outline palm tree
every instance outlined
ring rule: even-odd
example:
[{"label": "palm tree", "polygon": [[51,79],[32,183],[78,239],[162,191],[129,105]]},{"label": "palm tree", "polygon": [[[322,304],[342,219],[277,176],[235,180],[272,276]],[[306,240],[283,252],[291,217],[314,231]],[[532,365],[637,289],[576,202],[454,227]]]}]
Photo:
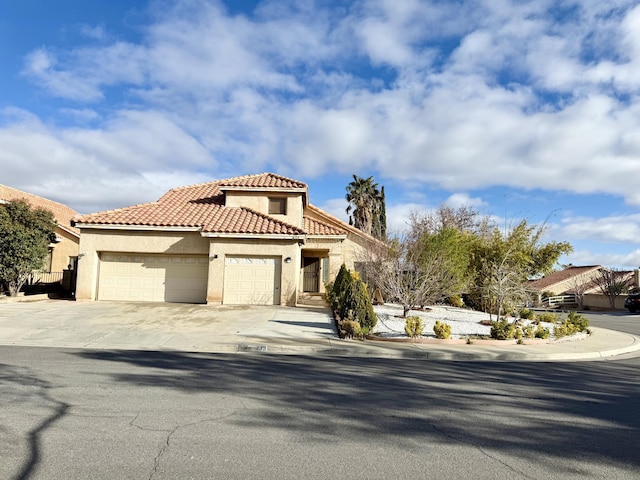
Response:
[{"label": "palm tree", "polygon": [[373,234],[373,226],[376,222],[378,227],[378,233],[383,230],[379,225],[381,217],[383,197],[376,182],[375,184],[372,176],[365,178],[359,177],[354,174],[353,179],[346,188],[347,192],[345,197],[349,204],[346,210],[346,214],[350,214],[349,223],[369,235]]}]

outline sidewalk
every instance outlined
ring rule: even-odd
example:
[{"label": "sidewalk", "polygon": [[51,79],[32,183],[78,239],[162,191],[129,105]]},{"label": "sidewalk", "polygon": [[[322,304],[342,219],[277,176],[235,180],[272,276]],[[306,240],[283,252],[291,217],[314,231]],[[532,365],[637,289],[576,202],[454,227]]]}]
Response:
[{"label": "sidewalk", "polygon": [[640,338],[628,334],[600,328],[591,328],[592,335],[584,340],[532,345],[483,345],[479,342],[459,345],[407,343],[393,343],[374,341],[343,340],[339,339],[329,340],[326,345],[319,342],[306,343],[300,342],[293,344],[274,338],[266,342],[262,339],[249,339],[238,345],[237,351],[260,351],[264,352],[312,355],[355,356],[361,357],[365,356],[387,358],[422,358],[436,360],[475,361],[558,361],[599,360],[640,351]]},{"label": "sidewalk", "polygon": [[234,307],[159,303],[155,304],[95,302],[76,302],[46,300],[32,302],[0,303],[0,345],[126,350],[158,350],[218,353],[246,353],[389,358],[418,358],[440,360],[481,361],[558,361],[597,360],[640,351],[640,338],[625,333],[593,327],[591,336],[582,340],[526,345],[487,345],[480,341],[470,344],[400,343],[338,339],[329,309],[309,307]]}]

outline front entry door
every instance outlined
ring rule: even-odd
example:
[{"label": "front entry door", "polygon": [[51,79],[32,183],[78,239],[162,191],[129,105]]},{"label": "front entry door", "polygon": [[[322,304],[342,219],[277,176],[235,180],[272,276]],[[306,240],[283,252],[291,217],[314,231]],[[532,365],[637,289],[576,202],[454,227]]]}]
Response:
[{"label": "front entry door", "polygon": [[304,257],[303,262],[303,292],[310,292],[314,293],[319,291],[319,264],[320,266],[319,258]]}]

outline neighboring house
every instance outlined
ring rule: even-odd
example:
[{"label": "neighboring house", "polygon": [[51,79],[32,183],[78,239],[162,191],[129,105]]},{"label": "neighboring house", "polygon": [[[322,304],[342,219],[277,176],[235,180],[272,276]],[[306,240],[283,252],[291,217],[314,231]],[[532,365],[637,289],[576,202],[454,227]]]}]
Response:
[{"label": "neighboring house", "polygon": [[542,278],[529,282],[528,289],[541,295],[545,293],[552,295],[560,295],[574,293],[577,287],[579,290],[588,285],[591,286],[593,279],[599,275],[600,271],[603,267],[599,265],[585,266],[578,267],[574,266],[570,266],[562,270],[554,272]]},{"label": "neighboring house", "polygon": [[32,208],[40,208],[48,210],[52,212],[57,223],[55,231],[56,238],[54,242],[49,245],[49,256],[42,271],[49,272],[59,273],[57,280],[61,279],[61,273],[68,268],[69,265],[73,266],[77,260],[80,235],[80,230],[70,225],[72,220],[79,213],[69,207],[60,203],[12,188],[4,185],[0,185],[0,203],[8,202],[18,200],[22,200],[29,204]]},{"label": "neighboring house", "polygon": [[[576,303],[582,303],[582,307],[589,308],[610,308],[609,300],[602,292],[596,280],[604,266],[599,265],[590,266],[571,266],[542,278],[529,282],[528,290],[536,294],[540,303],[543,296],[575,296]],[[616,273],[620,280],[627,283],[629,291],[636,290],[640,287],[640,270],[617,271]],[[626,292],[616,302],[616,307],[622,308]]]},{"label": "neighboring house", "polygon": [[379,242],[309,203],[307,184],[271,173],[238,177],[172,189],[155,202],[77,217],[74,222],[81,234],[76,300],[95,300],[157,301],[218,304],[274,304],[295,305],[305,294],[323,294],[325,282],[334,279],[342,263],[352,269],[360,253]]}]

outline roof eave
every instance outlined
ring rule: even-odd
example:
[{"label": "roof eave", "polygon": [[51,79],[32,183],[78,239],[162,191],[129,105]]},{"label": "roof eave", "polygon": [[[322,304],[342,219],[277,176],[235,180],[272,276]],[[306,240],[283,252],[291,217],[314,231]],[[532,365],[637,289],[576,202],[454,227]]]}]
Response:
[{"label": "roof eave", "polygon": [[57,224],[57,227],[69,234],[77,238],[81,237],[79,233],[72,230],[70,228],[60,224]]},{"label": "roof eave", "polygon": [[346,234],[340,235],[333,234],[329,235],[315,234],[311,234],[307,235],[307,238],[312,239],[327,239],[344,240],[348,237],[347,236]]},{"label": "roof eave", "polygon": [[208,238],[235,238],[258,239],[287,240],[305,240],[307,235],[301,234],[261,234],[239,233],[232,233],[210,232],[202,232],[201,235]]},{"label": "roof eave", "polygon": [[182,232],[187,231],[195,231],[193,232],[201,231],[202,227],[196,226],[165,226],[143,225],[113,224],[85,223],[76,222],[75,224],[76,228],[85,229],[95,229],[118,230],[156,231],[178,231]]}]

